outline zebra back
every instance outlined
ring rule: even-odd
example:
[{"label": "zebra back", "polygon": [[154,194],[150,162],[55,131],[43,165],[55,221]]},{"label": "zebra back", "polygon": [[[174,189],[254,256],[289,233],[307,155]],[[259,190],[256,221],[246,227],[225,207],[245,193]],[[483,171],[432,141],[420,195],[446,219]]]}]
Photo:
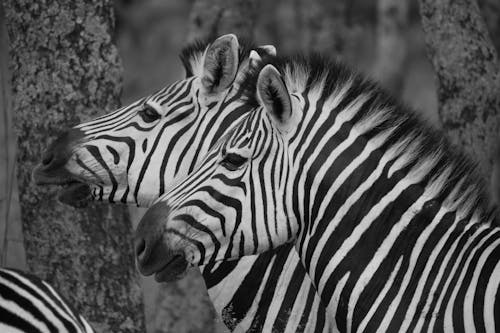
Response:
[{"label": "zebra back", "polygon": [[5,333],[12,332],[20,332],[33,333],[37,332],[84,333],[90,333],[94,331],[90,325],[82,316],[75,312],[72,308],[55,289],[45,281],[33,275],[12,269],[0,268],[0,331]]}]

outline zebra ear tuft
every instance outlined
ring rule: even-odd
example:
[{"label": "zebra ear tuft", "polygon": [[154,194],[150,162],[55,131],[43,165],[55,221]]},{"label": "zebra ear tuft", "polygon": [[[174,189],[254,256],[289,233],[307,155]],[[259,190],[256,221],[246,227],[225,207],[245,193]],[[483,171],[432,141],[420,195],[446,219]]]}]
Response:
[{"label": "zebra ear tuft", "polygon": [[289,93],[280,73],[273,65],[266,65],[260,72],[257,81],[257,96],[261,104],[270,114],[277,124],[279,128],[286,129],[290,123],[292,112],[292,105]]},{"label": "zebra ear tuft", "polygon": [[210,94],[214,93],[218,93],[229,87],[235,79],[239,63],[239,46],[237,37],[233,34],[227,34],[216,39],[208,48],[205,54],[201,81],[206,93]]}]

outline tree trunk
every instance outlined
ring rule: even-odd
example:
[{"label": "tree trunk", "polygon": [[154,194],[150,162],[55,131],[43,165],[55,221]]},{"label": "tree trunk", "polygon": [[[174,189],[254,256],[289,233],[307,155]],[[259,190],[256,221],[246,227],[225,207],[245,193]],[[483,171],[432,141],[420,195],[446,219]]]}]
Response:
[{"label": "tree trunk", "polygon": [[18,197],[17,184],[15,176],[15,157],[16,141],[14,133],[12,129],[12,117],[10,75],[8,68],[9,62],[8,52],[9,48],[3,8],[3,4],[0,1],[0,106],[2,121],[2,125],[0,125],[0,187],[1,191],[0,198],[0,266],[5,267],[10,267],[22,270],[26,270],[26,257],[24,246],[22,231],[22,223],[20,217],[20,210]]},{"label": "tree trunk", "polygon": [[453,143],[460,145],[479,163],[480,171],[489,180],[493,159],[493,153],[497,145],[500,126],[500,80],[497,54],[480,13],[476,0],[420,0],[420,8],[428,53],[437,75],[439,87],[438,91],[439,111],[444,130]]},{"label": "tree trunk", "polygon": [[37,275],[49,281],[93,324],[97,331],[108,332],[144,332],[143,305],[132,253],[132,232],[128,212],[123,207],[103,205],[76,210],[56,202],[56,188],[36,187],[31,180],[31,170],[40,160],[44,149],[57,134],[75,124],[97,116],[118,106],[121,87],[121,68],[119,58],[110,36],[114,23],[112,2],[94,0],[85,2],[8,0],[4,2],[8,29],[11,42],[11,59],[14,123],[18,138],[18,175],[23,226],[25,237],[28,268]]},{"label": "tree trunk", "polygon": [[224,34],[233,33],[237,35],[239,39],[245,39],[252,40],[256,15],[256,0],[195,0],[190,17],[190,23],[191,29],[188,39],[190,41],[197,39],[213,39]]},{"label": "tree trunk", "polygon": [[405,33],[408,26],[408,16],[409,4],[407,0],[378,0],[377,13],[377,28],[376,61],[374,65],[374,75],[383,85],[397,96],[401,95],[403,88],[407,55],[406,37]]}]

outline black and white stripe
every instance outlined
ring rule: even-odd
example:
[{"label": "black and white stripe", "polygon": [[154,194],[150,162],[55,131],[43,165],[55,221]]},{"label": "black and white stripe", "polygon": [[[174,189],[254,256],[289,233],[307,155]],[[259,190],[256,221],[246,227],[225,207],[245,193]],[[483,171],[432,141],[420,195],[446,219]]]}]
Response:
[{"label": "black and white stripe", "polygon": [[[114,203],[119,202],[147,206],[173,185],[177,180],[191,172],[215,143],[241,118],[252,109],[241,99],[243,91],[238,82],[250,61],[257,61],[260,57],[248,59],[252,46],[240,45],[238,60],[240,66],[238,76],[231,86],[219,95],[205,94],[200,85],[205,55],[211,44],[196,43],[184,50],[181,57],[185,65],[188,77],[132,104],[99,118],[76,126],[73,130],[79,132],[75,141],[66,142],[66,147],[71,147],[72,154],[65,167],[79,180],[92,184],[94,199]],[[321,332],[330,330],[331,320],[325,317],[325,310],[293,246],[285,245],[273,252],[240,260],[207,265],[201,268],[211,299],[226,325],[233,331],[266,331],[270,329],[289,332]],[[262,56],[268,52],[266,48],[256,48]]]},{"label": "black and white stripe", "polygon": [[53,333],[57,332],[66,333],[90,333],[94,331],[87,321],[80,315],[73,311],[71,308],[55,290],[46,282],[32,275],[15,270],[4,268],[0,268],[0,332],[7,333],[23,332],[30,333]]},{"label": "black and white stripe", "polygon": [[[337,64],[315,56],[308,58],[269,58],[260,69],[248,75],[244,84],[247,91],[244,99],[256,109],[247,115],[220,141],[211,149],[202,163],[170,192],[162,196],[151,209],[165,209],[164,232],[162,239],[171,251],[183,251],[192,265],[208,264],[262,252],[292,241],[327,310],[327,316],[335,321],[335,329],[342,332],[373,331],[500,331],[500,228],[494,219],[481,183],[469,161],[412,114],[388,96],[375,85]],[[152,220],[144,220],[140,223],[160,223]]]}]

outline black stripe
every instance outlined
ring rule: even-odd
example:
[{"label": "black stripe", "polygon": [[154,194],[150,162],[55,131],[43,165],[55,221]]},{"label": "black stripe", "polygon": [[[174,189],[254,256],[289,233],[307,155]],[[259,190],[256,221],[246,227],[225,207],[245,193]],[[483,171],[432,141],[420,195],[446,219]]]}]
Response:
[{"label": "black stripe", "polygon": [[[422,275],[429,258],[439,242],[448,230],[452,227],[454,221],[450,213],[447,218],[442,218],[428,236],[424,243],[416,261],[414,269],[405,291],[389,325],[388,331],[400,328],[409,308],[411,302],[415,296],[415,292],[419,282],[424,276]],[[425,204],[420,212],[413,218],[408,227],[413,230],[408,233],[409,241],[402,239],[399,241],[398,246],[403,246],[411,249],[413,244],[417,241],[415,237],[419,237],[426,226],[426,221],[432,221],[440,209],[439,204],[434,204],[434,200]],[[366,300],[366,304],[372,304],[367,297],[361,295],[360,300]],[[359,323],[353,319],[353,330]],[[411,251],[408,251],[406,256],[411,256]],[[427,278],[431,278],[428,273]],[[365,288],[369,292],[370,288]],[[360,316],[359,321],[363,319]],[[385,273],[390,275],[390,272]]]},{"label": "black stripe", "polygon": [[272,252],[265,252],[257,257],[252,267],[247,275],[245,276],[240,285],[234,294],[230,302],[226,305],[222,311],[222,318],[225,325],[232,331],[241,321],[245,317],[252,305],[255,299],[260,286],[263,281],[266,272],[269,268],[269,264],[272,259]]},{"label": "black stripe", "polygon": [[104,183],[104,182],[100,176],[91,169],[85,165],[77,155],[76,160],[77,164],[83,169],[90,173],[96,180],[102,184]]},{"label": "black stripe", "polygon": [[202,243],[194,239],[186,237],[184,234],[179,232],[175,229],[170,228],[166,228],[165,230],[165,234],[173,234],[186,241],[196,246],[198,251],[199,251],[201,256],[200,263],[198,263],[199,266],[203,265],[203,260],[205,256],[205,249]]},{"label": "black stripe", "polygon": [[239,260],[232,260],[228,261],[223,261],[219,264],[215,270],[214,269],[215,263],[209,263],[201,267],[203,278],[205,282],[207,288],[209,289],[215,286],[224,281],[225,278],[228,277],[231,272],[235,270],[238,266]]},{"label": "black stripe", "polygon": [[277,252],[273,252],[274,260],[271,265],[270,272],[265,282],[264,287],[262,291],[262,296],[257,307],[257,310],[253,318],[252,323],[250,327],[257,332],[262,332],[263,326],[267,317],[267,313],[271,306],[271,302],[273,299],[277,284],[282,273],[285,264],[288,257],[287,253]]},{"label": "black stripe", "polygon": [[32,324],[28,320],[21,317],[16,314],[11,312],[7,309],[2,306],[0,308],[0,316],[1,320],[4,325],[12,327],[22,332],[34,332],[32,333],[43,332]]},{"label": "black stripe", "polygon": [[113,157],[113,161],[115,165],[119,163],[119,155],[117,151],[115,149],[108,145],[106,145],[107,150],[111,153]]},{"label": "black stripe", "polygon": [[[138,193],[146,172],[151,161],[152,157],[155,152],[158,145],[162,137],[164,131],[170,126],[186,117],[190,112],[183,112],[182,114],[165,123],[155,138],[154,142],[149,153],[146,158],[143,165],[142,165],[134,191],[134,199],[137,204],[138,199],[137,197]],[[160,185],[161,187],[161,180]]]},{"label": "black stripe", "polygon": [[[494,242],[499,239],[500,231],[491,234],[483,244],[476,252],[469,263],[469,265],[461,282],[461,284],[452,307],[452,315],[453,327],[456,332],[465,332],[464,317],[463,311],[464,307],[466,291],[470,284],[479,259],[486,249]],[[484,303],[480,304],[474,304],[473,308],[476,312],[480,309],[481,318],[484,313]],[[476,288],[476,292],[479,291],[478,286],[473,286]],[[459,268],[463,273],[463,266]],[[498,256],[495,261],[498,262],[499,258]],[[481,332],[480,329],[479,331],[476,326],[476,331]]]},{"label": "black stripe", "polygon": [[[441,305],[439,309],[429,309],[432,311],[438,311],[438,313],[444,313],[445,308],[449,301],[454,288],[457,284],[458,280],[466,261],[470,255],[473,250],[477,245],[480,241],[484,237],[489,233],[489,230],[485,230],[480,233],[471,243],[469,247],[466,250],[462,259],[458,265],[454,275],[453,275],[450,283],[447,290],[439,289],[437,290],[443,290],[440,292],[445,292]],[[438,316],[435,322],[435,326],[439,329],[444,327],[444,316]],[[424,327],[427,331],[429,322],[426,322]],[[448,277],[449,273],[446,276]]]},{"label": "black stripe", "polygon": [[[188,130],[196,120],[193,120],[177,132],[169,141],[167,148],[163,157],[162,163],[160,167],[159,192],[159,196],[165,192],[165,171],[169,161],[172,157],[172,153],[181,137],[186,134]],[[176,121],[170,121],[170,126],[177,122],[184,120],[194,109],[190,109],[174,119]],[[156,149],[157,142],[155,140],[155,144],[153,145],[152,152]],[[163,134],[163,130],[167,128],[166,125],[159,134],[158,138]]]},{"label": "black stripe", "polygon": [[314,300],[317,296],[316,290],[314,288],[311,282],[309,289],[308,294],[303,312],[302,311],[301,319],[298,325],[298,333],[300,330],[300,332],[304,331],[307,326],[307,322],[309,321],[309,317],[312,315],[316,315],[320,313],[322,308],[322,307],[318,305],[318,312],[316,313],[312,313],[311,310]]},{"label": "black stripe", "polygon": [[98,148],[94,146],[87,145],[85,147],[93,157],[101,166],[108,174],[112,187],[111,191],[108,198],[109,202],[113,202],[115,191],[116,193],[118,183],[117,182],[113,174],[108,166],[103,159],[100,153]]},{"label": "black stripe", "polygon": [[[484,319],[484,315],[485,311],[484,304],[485,297],[492,297],[492,295],[485,295],[489,280],[493,275],[494,270],[498,263],[500,256],[500,246],[497,246],[490,254],[484,264],[480,273],[476,290],[474,295],[473,304],[474,325],[477,332],[485,332],[486,330]],[[500,316],[497,315],[492,318],[496,323],[496,324],[500,323]],[[497,293],[496,298],[497,304],[500,299],[498,293]],[[500,290],[500,286],[497,286],[497,291]]]},{"label": "black stripe", "polygon": [[[45,316],[31,301],[4,284],[0,284],[0,297],[6,300],[16,303],[20,307],[29,313],[35,318],[41,322],[45,324],[50,331],[56,331],[56,327]],[[36,297],[38,299],[52,312],[58,317],[60,318],[51,306],[42,298]],[[34,295],[32,290],[26,286],[19,286],[20,288],[26,290],[29,294]],[[14,283],[18,284],[10,278],[5,276],[2,271],[1,276],[5,278]]]},{"label": "black stripe", "polygon": [[[273,325],[272,332],[284,332],[289,319],[290,313],[297,301],[299,303],[305,301],[301,299],[297,300],[298,293],[304,280],[306,277],[306,273],[304,268],[300,261],[295,263],[295,268],[292,275],[289,278],[289,282],[286,287],[286,291],[277,316]],[[295,251],[293,244],[286,244],[279,247],[275,250],[278,256],[285,255],[290,257],[293,256],[292,251]],[[282,315],[281,314],[287,315],[286,317]],[[309,312],[305,315],[308,316]],[[295,316],[298,314],[292,314]],[[303,312],[302,316],[304,316]]]},{"label": "black stripe", "polygon": [[[408,328],[408,332],[414,331],[417,323],[422,314],[426,301],[430,294],[430,290],[436,279],[445,257],[448,254],[453,243],[460,235],[464,230],[465,222],[455,224],[448,238],[445,242],[433,263],[427,279],[422,290],[422,295],[416,306],[415,314]],[[442,218],[440,222],[445,228],[453,226],[456,216],[455,212],[447,212]],[[438,227],[433,233],[437,233],[437,237],[441,237],[440,228]],[[433,234],[430,238],[434,238]]]},{"label": "black stripe", "polygon": [[[66,329],[70,332],[76,331],[76,327],[80,324],[72,319],[78,317],[75,312],[62,295],[57,294],[58,297],[54,296],[55,291],[50,289],[41,279],[33,275],[12,269],[0,269],[0,276],[26,291],[42,302],[62,323]],[[20,275],[38,288],[38,291],[34,289],[16,276],[10,271]],[[49,298],[58,308],[55,307],[47,302],[45,298]],[[62,312],[68,315],[70,319],[63,317]]]},{"label": "black stripe", "polygon": [[220,221],[220,225],[222,232],[223,236],[226,237],[226,235],[225,216],[212,208],[203,201],[201,200],[190,200],[184,203],[183,202],[183,207],[195,206],[196,207],[203,211],[204,213],[213,218]]},{"label": "black stripe", "polygon": [[118,131],[130,128],[133,128],[141,132],[149,132],[156,126],[144,127],[143,127],[138,123],[134,121],[134,122],[127,123],[121,127],[114,129],[114,131]]}]

